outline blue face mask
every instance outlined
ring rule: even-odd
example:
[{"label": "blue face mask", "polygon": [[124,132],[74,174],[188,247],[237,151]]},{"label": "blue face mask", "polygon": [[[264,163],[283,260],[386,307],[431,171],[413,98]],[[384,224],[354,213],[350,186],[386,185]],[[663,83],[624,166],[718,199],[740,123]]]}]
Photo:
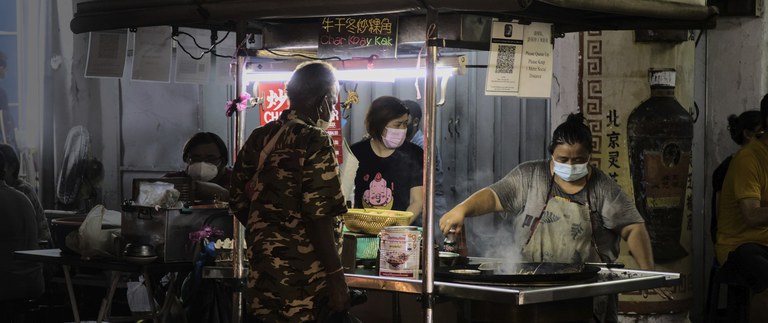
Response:
[{"label": "blue face mask", "polygon": [[578,164],[568,164],[556,162],[553,158],[554,168],[554,173],[562,179],[568,182],[572,182],[580,179],[586,176],[589,172],[588,167],[588,163]]}]

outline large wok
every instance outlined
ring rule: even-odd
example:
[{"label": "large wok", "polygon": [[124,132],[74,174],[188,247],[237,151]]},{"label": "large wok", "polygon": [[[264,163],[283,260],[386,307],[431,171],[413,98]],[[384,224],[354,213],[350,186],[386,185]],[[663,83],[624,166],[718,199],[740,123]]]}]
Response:
[{"label": "large wok", "polygon": [[593,265],[585,265],[561,263],[539,263],[529,262],[527,263],[519,263],[515,272],[510,273],[499,270],[498,264],[491,263],[471,264],[439,267],[435,271],[436,280],[475,284],[513,286],[527,286],[560,285],[585,282],[593,282],[597,280],[600,268]]}]

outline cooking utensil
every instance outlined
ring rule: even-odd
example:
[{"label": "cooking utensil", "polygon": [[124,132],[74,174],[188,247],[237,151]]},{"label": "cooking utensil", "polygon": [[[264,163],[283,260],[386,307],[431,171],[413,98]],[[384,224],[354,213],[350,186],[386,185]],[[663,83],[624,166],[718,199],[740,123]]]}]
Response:
[{"label": "cooking utensil", "polygon": [[478,275],[482,273],[480,270],[472,269],[451,269],[453,270],[449,270],[449,272],[454,274],[471,275]]},{"label": "cooking utensil", "polygon": [[123,257],[130,257],[134,258],[139,257],[158,257],[154,246],[148,244],[144,244],[128,243],[125,247],[123,253]]},{"label": "cooking utensil", "polygon": [[625,265],[622,263],[596,263],[588,262],[584,264],[594,266],[609,268],[625,268]]},{"label": "cooking utensil", "polygon": [[[513,273],[503,272],[499,263],[489,263],[461,265],[449,267],[441,267],[436,269],[435,276],[437,280],[478,284],[511,286],[542,285],[553,285],[587,281],[595,281],[600,268],[595,266],[589,265],[558,263],[518,263],[518,269]],[[479,270],[481,274],[463,274],[459,269]]]},{"label": "cooking utensil", "polygon": [[460,254],[454,252],[440,251],[439,252],[439,261],[441,266],[452,266],[456,265],[460,256]]},{"label": "cooking utensil", "polygon": [[158,258],[157,256],[141,257],[123,256],[123,259],[128,262],[141,265],[148,264],[153,262],[157,260]]}]

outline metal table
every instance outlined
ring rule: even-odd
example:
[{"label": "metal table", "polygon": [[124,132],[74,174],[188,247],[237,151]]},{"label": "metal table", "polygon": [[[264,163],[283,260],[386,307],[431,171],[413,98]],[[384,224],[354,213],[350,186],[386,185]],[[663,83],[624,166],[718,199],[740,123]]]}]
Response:
[{"label": "metal table", "polygon": [[[524,287],[510,287],[483,285],[442,281],[437,278],[434,283],[436,295],[446,297],[507,303],[519,305],[525,305],[567,300],[663,287],[673,286],[680,283],[680,277],[678,273],[600,267],[597,282],[581,283],[567,285]],[[345,274],[348,287],[404,293],[418,294],[422,293],[422,280],[378,276],[376,270],[366,269],[356,269]],[[232,278],[231,267],[205,267],[203,276],[209,278]]]},{"label": "metal table", "polygon": [[[122,275],[126,273],[139,273],[149,277],[148,273],[175,273],[192,269],[192,262],[174,263],[160,263],[138,264],[116,259],[95,259],[91,260],[83,259],[78,254],[64,253],[59,249],[44,249],[40,250],[15,251],[13,257],[16,259],[34,262],[49,263],[62,266],[75,322],[80,322],[79,312],[74,292],[72,279],[70,275],[70,267],[82,267],[100,269],[110,272],[111,276],[108,289],[102,301],[96,322],[101,322],[109,316],[112,298]],[[158,309],[153,302],[150,302],[152,312],[147,315],[135,316],[128,318],[110,318],[110,322],[124,319],[128,321],[151,318],[163,322],[170,308],[170,302],[173,297],[174,286],[176,282],[176,275],[173,274],[169,286],[169,295],[166,296],[164,304]],[[151,301],[153,298],[152,285],[149,278],[147,278],[147,291]]]},{"label": "metal table", "polygon": [[[436,295],[456,298],[507,303],[519,305],[525,305],[581,298],[662,287],[672,286],[680,283],[680,275],[676,273],[623,269],[612,269],[601,267],[597,282],[555,286],[517,287],[507,287],[447,282],[436,279],[435,284]],[[358,270],[354,273],[346,273],[346,279],[349,287],[377,290],[420,294],[422,281],[418,279],[408,279],[377,276],[372,270]]]}]

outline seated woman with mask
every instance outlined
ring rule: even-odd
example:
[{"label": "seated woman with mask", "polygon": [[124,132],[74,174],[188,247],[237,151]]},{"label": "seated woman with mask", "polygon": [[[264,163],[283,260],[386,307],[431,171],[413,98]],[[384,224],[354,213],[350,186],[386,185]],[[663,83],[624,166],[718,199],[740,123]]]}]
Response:
[{"label": "seated woman with mask", "polygon": [[199,132],[191,137],[184,145],[182,157],[187,166],[185,170],[164,175],[164,177],[189,177],[196,180],[195,198],[201,200],[214,200],[228,201],[230,184],[231,169],[227,167],[228,161],[228,151],[226,146],[222,139],[216,134],[209,132]]},{"label": "seated woman with mask", "polygon": [[401,100],[390,96],[382,96],[372,102],[365,119],[365,124],[369,137],[352,145],[351,150],[359,161],[359,165],[355,178],[354,200],[355,208],[377,208],[413,212],[411,223],[420,216],[423,204],[422,198],[423,178],[423,150],[417,145],[405,140],[410,113],[408,109]]}]

